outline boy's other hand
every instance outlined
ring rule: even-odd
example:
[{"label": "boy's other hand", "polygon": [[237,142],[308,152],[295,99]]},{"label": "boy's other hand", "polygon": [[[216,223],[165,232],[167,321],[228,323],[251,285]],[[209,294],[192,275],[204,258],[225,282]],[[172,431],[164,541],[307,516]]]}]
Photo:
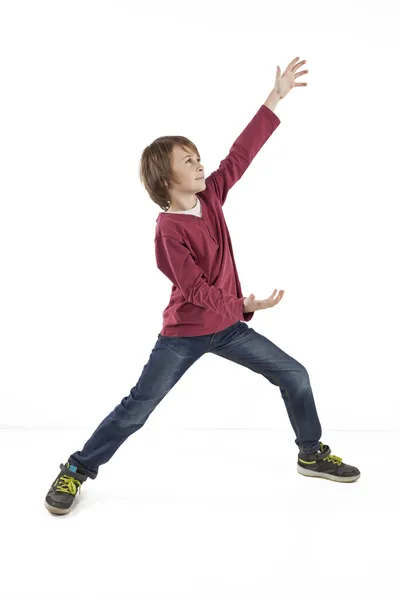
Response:
[{"label": "boy's other hand", "polygon": [[284,294],[284,290],[280,290],[277,296],[275,298],[275,294],[278,290],[276,288],[273,293],[269,298],[262,300],[255,300],[255,295],[251,294],[243,300],[243,312],[246,313],[273,307],[280,302]]}]

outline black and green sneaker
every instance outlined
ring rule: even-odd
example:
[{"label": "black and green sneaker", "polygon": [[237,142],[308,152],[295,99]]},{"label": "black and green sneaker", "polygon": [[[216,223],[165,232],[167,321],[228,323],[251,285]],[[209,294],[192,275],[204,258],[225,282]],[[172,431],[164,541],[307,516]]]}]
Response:
[{"label": "black and green sneaker", "polygon": [[89,478],[78,468],[74,467],[67,462],[65,465],[60,464],[60,468],[61,470],[48,492],[45,499],[45,506],[51,513],[59,515],[68,513],[71,509],[74,501],[76,497],[77,491],[81,492],[81,484]]},{"label": "black and green sneaker", "polygon": [[314,477],[320,477],[340,482],[355,482],[360,476],[360,472],[356,467],[343,463],[342,458],[332,454],[329,446],[320,442],[320,448],[316,453],[310,454],[298,453],[297,472],[303,475]]}]

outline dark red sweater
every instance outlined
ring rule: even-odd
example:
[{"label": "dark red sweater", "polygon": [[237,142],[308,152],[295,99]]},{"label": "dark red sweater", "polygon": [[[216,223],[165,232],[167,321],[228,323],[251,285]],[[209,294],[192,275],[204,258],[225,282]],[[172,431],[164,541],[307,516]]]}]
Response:
[{"label": "dark red sweater", "polygon": [[242,176],[256,155],[280,123],[280,118],[263,104],[233,144],[226,158],[221,161],[219,168],[205,179],[206,189],[196,194],[200,202],[200,215],[161,212],[156,220],[155,251],[157,266],[173,284],[169,303],[163,312],[161,335],[182,337],[206,335],[221,331],[239,321],[251,321],[255,312],[243,313],[243,296],[234,258],[232,244],[222,208],[226,200],[228,191]]}]

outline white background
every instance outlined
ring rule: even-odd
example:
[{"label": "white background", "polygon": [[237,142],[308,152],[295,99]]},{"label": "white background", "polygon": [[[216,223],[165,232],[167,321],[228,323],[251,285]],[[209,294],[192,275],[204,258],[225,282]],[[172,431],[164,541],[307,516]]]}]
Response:
[{"label": "white background", "polygon": [[[185,135],[198,146],[207,175],[212,172],[273,89],[277,64],[283,72],[293,58],[305,59],[309,73],[298,78],[309,86],[294,88],[274,109],[281,123],[229,194],[224,208],[244,295],[266,298],[276,288],[285,290],[284,298],[275,308],[256,312],[250,325],[307,367],[322,428],[340,432],[395,431],[399,428],[398,351],[399,328],[398,235],[399,46],[396,2],[201,2],[81,2],[2,2],[0,10],[0,176],[1,334],[0,423],[4,436],[17,428],[38,430],[83,429],[89,434],[136,383],[161,330],[163,309],[167,306],[172,283],[157,269],[154,252],[154,233],[159,207],[152,202],[138,179],[141,151],[159,135]],[[195,364],[155,410],[142,430],[205,429],[269,429],[283,432],[293,462],[294,437],[279,389],[254,372],[209,354]],[[331,576],[347,547],[347,587],[337,587],[343,593],[359,581],[352,573],[351,518],[356,518],[346,502],[335,526],[335,548],[317,536],[307,539],[306,508],[278,538],[287,552],[292,545],[293,586],[305,576],[300,559],[324,554],[320,572]],[[70,554],[59,557],[52,544],[61,549],[68,534],[53,527],[41,565],[52,552],[53,569],[48,591],[63,599],[61,588],[55,592],[62,573],[96,575],[106,554],[99,551],[96,564],[87,563],[80,528],[72,537]],[[265,598],[267,592],[252,575],[237,582],[238,597]],[[209,598],[219,597],[217,561],[203,582]],[[182,571],[169,571],[168,590],[174,598],[195,598],[176,585]],[[18,489],[32,489],[25,472],[14,469],[13,503],[19,500]],[[240,543],[234,513],[223,532]],[[367,589],[382,592],[379,565],[374,558],[377,578]],[[45,479],[50,481],[59,459],[54,452]],[[317,524],[321,534],[330,522],[330,508]],[[340,522],[348,509],[352,515],[341,538]],[[73,452],[84,438],[82,432],[66,448]],[[158,543],[153,537],[146,556],[150,562]],[[226,570],[241,568],[230,554]],[[15,557],[26,542],[14,540]],[[140,507],[143,528],[152,526]],[[322,488],[304,486],[314,490],[313,507]],[[283,557],[281,587],[288,575]],[[364,536],[364,526],[359,521],[356,535]],[[116,572],[104,570],[124,587]],[[72,554],[82,544],[80,562]],[[191,552],[189,537],[180,547]],[[24,470],[31,458],[20,455]],[[387,548],[386,539],[375,544]],[[377,457],[378,447],[368,449]]]},{"label": "white background", "polygon": [[[162,311],[167,306],[172,283],[156,268],[154,249],[155,222],[159,211],[139,181],[138,169],[141,152],[154,138],[167,134],[185,135],[197,143],[207,175],[213,171],[274,87],[276,64],[283,70],[298,55],[310,72],[298,78],[309,86],[294,88],[274,109],[282,122],[229,193],[224,209],[244,294],[268,297],[275,288],[286,290],[283,300],[274,308],[256,312],[250,325],[307,367],[322,424],[337,429],[397,429],[400,403],[397,382],[399,313],[397,204],[398,198],[398,49],[394,44],[394,25],[385,3],[356,5],[337,3],[331,14],[318,3],[271,5],[267,3],[158,3],[139,7],[132,2],[9,3],[3,4],[1,32],[1,276],[2,282],[1,307],[1,425],[32,427],[92,427],[115,407],[136,383],[162,328]],[[287,416],[278,389],[260,376],[219,357],[206,355],[191,368],[150,417],[148,427],[286,427]]]}]

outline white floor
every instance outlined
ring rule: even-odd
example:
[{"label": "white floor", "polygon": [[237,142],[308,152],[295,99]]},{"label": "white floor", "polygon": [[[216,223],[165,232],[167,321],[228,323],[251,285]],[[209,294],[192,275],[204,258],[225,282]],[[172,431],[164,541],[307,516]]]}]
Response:
[{"label": "white floor", "polygon": [[5,600],[36,598],[53,599],[218,600],[315,599],[398,598],[399,533],[398,432],[352,432],[324,431],[323,442],[329,444],[332,452],[360,469],[362,477],[354,483],[347,484],[300,476],[296,471],[297,449],[291,431],[250,430],[155,430],[145,426],[122,445],[108,464],[101,465],[97,479],[86,481],[70,515],[53,516],[43,507],[45,494],[70,453],[80,449],[92,431],[0,430],[0,449],[3,469],[1,501],[1,595]]}]

